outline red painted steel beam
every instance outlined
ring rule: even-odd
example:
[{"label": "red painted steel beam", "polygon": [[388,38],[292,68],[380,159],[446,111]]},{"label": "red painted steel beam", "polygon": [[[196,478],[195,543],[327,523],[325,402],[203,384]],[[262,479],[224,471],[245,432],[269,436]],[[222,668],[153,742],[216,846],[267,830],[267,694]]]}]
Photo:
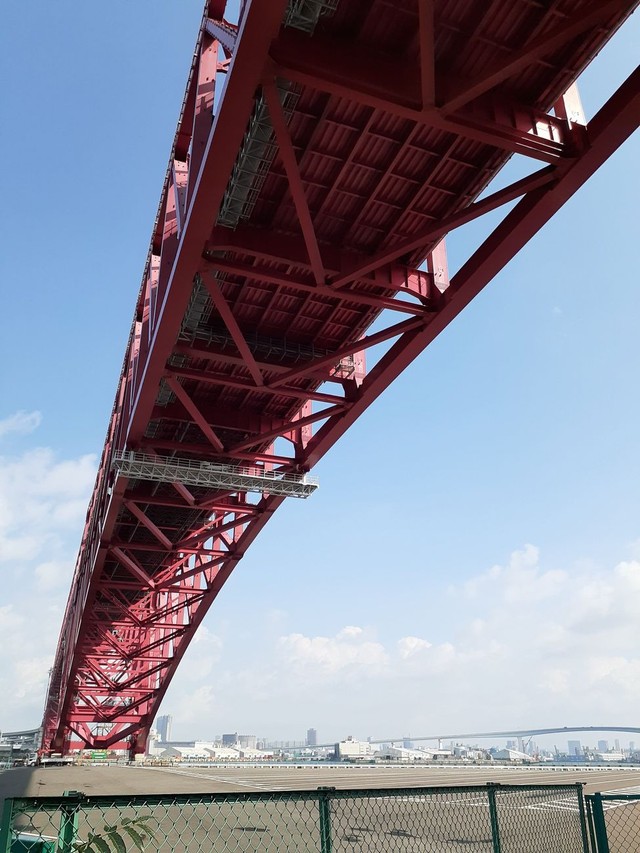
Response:
[{"label": "red painted steel beam", "polygon": [[[185,355],[191,358],[213,361],[223,364],[235,365],[246,368],[246,365],[242,357],[229,355],[225,352],[216,349],[212,346],[208,347],[203,344],[196,345],[179,342],[173,348],[174,353]],[[282,373],[287,372],[289,368],[285,365],[281,364],[273,364],[256,360],[256,363],[261,372]],[[261,390],[257,388],[254,390]]]},{"label": "red painted steel beam", "polygon": [[436,95],[435,48],[435,27],[434,14],[435,0],[424,0],[418,4],[419,26],[418,36],[419,50],[421,102],[424,109],[435,105]]},{"label": "red painted steel beam", "polygon": [[[139,504],[155,506],[163,506],[180,509],[188,511],[194,508],[177,499],[154,495],[146,495],[140,490],[129,492],[130,499]],[[206,508],[212,511],[231,511],[255,512],[255,508],[253,505],[244,503],[236,499],[229,498],[229,499],[212,505],[206,501]],[[180,446],[176,443],[175,448]]]},{"label": "red painted steel beam", "polygon": [[133,501],[128,500],[124,502],[124,506],[151,532],[165,549],[170,550],[173,548],[171,540],[163,533]]},{"label": "red painted steel beam", "polygon": [[[205,248],[205,255],[222,251],[231,251],[241,255],[249,255],[261,260],[271,261],[300,268],[311,273],[311,268],[307,250],[301,236],[273,232],[269,229],[259,228],[246,223],[238,225],[235,229],[216,224],[211,230]],[[351,251],[345,251],[335,246],[323,245],[323,262],[326,270],[330,273],[336,273],[347,264],[353,263],[367,256]]]},{"label": "red painted steel beam", "polygon": [[190,207],[187,213],[185,227],[166,286],[163,304],[159,308],[156,327],[145,364],[140,366],[140,381],[126,429],[126,444],[133,444],[143,436],[154,402],[167,357],[176,339],[198,265],[211,228],[211,212],[219,208],[253,104],[254,94],[263,76],[265,56],[280,27],[287,0],[270,0],[269,4],[248,0],[236,49],[219,111],[213,121]]},{"label": "red painted steel beam", "polygon": [[[271,268],[265,264],[249,263],[227,257],[219,258],[220,251],[233,252],[238,255],[249,255],[257,261],[275,262],[289,267],[304,268],[309,266],[305,245],[299,238],[267,231],[244,225],[233,230],[219,225],[213,229],[204,253],[208,260],[204,269],[211,268],[249,278],[255,276],[257,280],[334,297],[336,295],[332,289],[322,285],[316,285],[302,275],[291,271],[286,275]],[[402,263],[375,264],[359,277],[363,284],[371,284],[399,293],[407,293],[428,304],[429,288],[423,288],[417,281],[417,276],[429,276]],[[323,246],[323,259],[328,276],[334,280],[345,270],[366,268],[371,261],[371,255],[340,251],[333,246]],[[374,307],[400,309],[396,300],[389,301],[363,293],[359,290],[349,290],[349,296],[355,303],[370,304]],[[478,210],[472,213],[479,216],[482,211]],[[443,235],[446,230],[438,228]]]},{"label": "red painted steel beam", "polygon": [[341,359],[352,354],[356,348],[362,350],[378,345],[407,332],[425,326],[427,314],[421,318],[412,318],[401,322],[347,344],[328,355],[315,359],[297,368],[291,369],[283,376],[272,381],[270,387],[277,387],[279,383],[288,383],[319,372],[321,368],[330,368],[336,366]]},{"label": "red painted steel beam", "polygon": [[546,167],[514,183],[483,198],[444,218],[418,235],[392,247],[383,250],[360,265],[354,266],[331,280],[330,284],[332,288],[339,288],[385,264],[391,263],[398,258],[414,252],[428,245],[451,231],[528,193],[555,182],[557,173],[553,167]]},{"label": "red painted steel beam", "polygon": [[[201,404],[199,411],[200,417],[206,425],[212,425],[217,429],[231,430],[239,432],[258,432],[273,428],[280,428],[288,424],[288,419],[281,417],[273,417],[263,414],[261,410],[240,410],[220,407],[214,403],[208,403],[207,405]],[[158,406],[153,409],[154,418],[162,418],[180,421],[188,421],[192,419],[186,417],[181,407],[175,403],[169,403],[165,406]],[[408,323],[414,323],[418,322],[414,319],[397,325],[403,327]],[[308,363],[311,370],[320,359]],[[150,439],[148,441],[158,446],[160,440]],[[220,447],[220,451],[227,449]],[[146,438],[142,443],[147,443]],[[279,378],[273,381],[278,382]]]},{"label": "red painted steel beam", "polygon": [[220,42],[228,53],[232,55],[235,49],[238,35],[238,26],[223,20],[217,20],[209,18],[205,24],[205,30],[208,35]]},{"label": "red painted steel beam", "polygon": [[[229,450],[216,452],[209,445],[169,440],[145,439],[139,444],[142,449],[146,448],[148,440],[154,447],[177,454],[192,453],[207,459],[229,459]],[[289,465],[294,462],[293,458],[274,453],[264,452],[241,453],[234,450],[233,457],[234,461],[253,463],[262,462],[285,466]],[[184,509],[204,509],[215,508],[217,502],[210,504],[206,501],[201,501],[189,507],[183,502],[180,506]],[[281,428],[286,430],[289,424],[284,422]],[[345,398],[337,398],[341,403],[345,404]],[[221,505],[221,498],[217,503]]]},{"label": "red painted steel beam", "polygon": [[283,163],[288,180],[289,188],[296,210],[309,256],[309,262],[314,274],[316,284],[323,284],[326,275],[316,234],[306,198],[303,184],[295,153],[282,108],[277,88],[274,80],[267,77],[263,83],[263,90],[279,150],[279,156]]},{"label": "red painted steel beam", "polygon": [[[364,46],[342,44],[330,38],[316,37],[309,42],[299,31],[283,30],[271,48],[271,56],[274,62],[273,74],[297,83],[420,125],[431,127],[504,150],[552,163],[573,153],[562,140],[556,141],[550,136],[541,136],[521,130],[516,122],[506,123],[491,120],[475,110],[451,113],[436,107],[422,107],[419,76],[413,64],[403,66],[402,62],[372,55]],[[517,105],[519,111],[535,110],[536,116],[530,126],[542,130],[540,120],[543,116],[556,133],[562,134],[567,130],[562,121],[524,105]],[[333,57],[329,64],[326,60],[327,56]]]},{"label": "red painted steel beam", "polygon": [[[123,547],[131,548],[133,544],[124,542],[115,544],[110,547],[110,551],[120,564],[126,568],[132,575],[142,582],[142,584],[152,589],[155,585],[153,581],[140,565],[129,555],[123,551]],[[161,546],[152,546],[155,548]]]},{"label": "red painted steel beam", "polygon": [[350,402],[345,402],[341,404],[329,407],[325,409],[305,417],[298,418],[295,422],[285,425],[260,433],[256,434],[250,438],[237,443],[228,449],[230,454],[256,446],[260,446],[290,431],[292,427],[298,428],[318,422],[337,415],[341,415],[351,406]]},{"label": "red painted steel beam", "polygon": [[151,714],[155,712],[160,706],[170,682],[184,655],[190,641],[193,637],[209,609],[227,580],[250,546],[285,499],[277,496],[271,496],[261,501],[261,515],[252,522],[237,542],[233,553],[221,567],[213,582],[201,607],[194,614],[192,622],[187,626],[180,643],[165,669],[163,681],[154,696]]},{"label": "red painted steel beam", "polygon": [[195,86],[192,130],[190,144],[189,177],[186,203],[188,207],[192,197],[196,181],[202,162],[211,127],[213,111],[218,53],[218,41],[203,32],[198,63],[194,73]]},{"label": "red painted steel beam", "polygon": [[224,445],[204,417],[198,407],[191,398],[177,379],[165,374],[165,381],[171,390],[182,404],[186,412],[190,415],[192,420],[200,429],[206,438],[208,439],[215,450],[220,451],[224,450]]},{"label": "red painted steel beam", "polygon": [[589,9],[577,16],[573,15],[553,28],[532,39],[513,53],[509,58],[498,60],[490,71],[486,71],[478,78],[472,81],[455,81],[453,84],[444,79],[439,88],[439,98],[445,112],[454,112],[470,101],[518,73],[531,64],[543,58],[569,41],[628,8],[629,4],[627,0],[610,0],[606,2],[594,0]]},{"label": "red painted steel beam", "polygon": [[220,289],[218,282],[209,275],[205,274],[202,279],[215,307],[231,335],[234,342],[250,373],[254,380],[256,386],[264,385],[263,376],[231,309]]},{"label": "red painted steel beam", "polygon": [[312,439],[305,452],[304,463],[310,467],[317,463],[349,427],[400,374],[504,267],[640,125],[640,67],[629,78],[595,116],[588,128],[588,146],[581,156],[558,173],[555,180],[529,192],[508,215],[453,278],[443,297],[443,306],[424,328],[414,330],[402,336],[375,366],[363,382],[358,396],[351,408],[338,419],[327,422]]},{"label": "red painted steel beam", "polygon": [[[306,281],[302,281],[300,276],[292,277],[276,273],[267,267],[255,266],[238,261],[223,259],[211,259],[207,265],[210,269],[228,273],[242,277],[246,279],[269,283],[274,285],[334,299],[339,295],[346,303],[350,301],[356,304],[367,305],[382,310],[386,309],[418,316],[422,314],[424,310],[421,306],[385,296],[377,296],[362,292],[356,289],[337,294],[335,289],[324,284],[319,285]],[[416,297],[429,301],[407,286],[403,286],[399,283],[386,283],[379,282],[379,287],[385,287]],[[367,284],[378,284],[378,281],[371,281]]]},{"label": "red painted steel beam", "polygon": [[344,397],[334,394],[300,388],[287,387],[280,385],[276,388],[265,386],[259,388],[248,382],[237,379],[230,379],[225,374],[210,373],[188,368],[171,367],[170,371],[173,375],[186,379],[210,384],[221,387],[227,387],[252,391],[258,391],[265,394],[281,396],[301,400],[313,400],[330,404],[338,404],[344,401]]}]

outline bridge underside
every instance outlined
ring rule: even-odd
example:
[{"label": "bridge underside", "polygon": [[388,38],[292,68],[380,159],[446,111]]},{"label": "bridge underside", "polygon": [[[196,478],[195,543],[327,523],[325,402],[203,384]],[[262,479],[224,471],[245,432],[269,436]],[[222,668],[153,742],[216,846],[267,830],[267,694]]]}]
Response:
[{"label": "bridge underside", "polygon": [[[635,1],[567,0],[543,4],[494,0],[326,0],[245,2],[239,28],[224,20],[224,0],[211,0],[205,10],[162,195],[108,433],[80,547],[45,707],[43,751],[64,752],[75,746],[106,747],[126,744],[133,753],[143,750],[150,725],[186,648],[216,596],[247,549],[286,497],[306,497],[317,485],[307,474],[348,428],[636,128],[640,113],[639,74],[628,79],[587,126],[573,81],[634,7]],[[518,204],[450,280],[443,239],[452,230],[512,202]],[[532,161],[529,176],[487,195],[487,185],[513,153]],[[366,351],[382,343],[387,352],[367,372]],[[222,85],[224,90],[213,114],[215,88]]]}]

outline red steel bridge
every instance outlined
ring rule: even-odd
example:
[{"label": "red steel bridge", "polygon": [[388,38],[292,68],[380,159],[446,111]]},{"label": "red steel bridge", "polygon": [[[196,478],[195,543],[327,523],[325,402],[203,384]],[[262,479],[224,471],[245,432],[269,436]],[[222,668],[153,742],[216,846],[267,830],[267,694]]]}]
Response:
[{"label": "red steel bridge", "polygon": [[[631,134],[640,120],[640,72],[632,74],[587,125],[573,81],[637,5],[635,0],[245,0],[237,25],[225,20],[225,0],[210,0],[206,5],[157,214],[110,424],[89,509],[48,690],[43,723],[43,752],[64,752],[77,747],[127,746],[132,754],[143,751],[151,723],[185,651],[217,594],[256,537],[286,497],[307,497],[317,485],[308,473],[350,426]],[[443,239],[449,231],[512,202],[507,215],[453,277],[449,278]],[[530,161],[529,176],[494,192],[486,186],[514,153]],[[384,342],[387,352],[367,371],[365,351]]]}]

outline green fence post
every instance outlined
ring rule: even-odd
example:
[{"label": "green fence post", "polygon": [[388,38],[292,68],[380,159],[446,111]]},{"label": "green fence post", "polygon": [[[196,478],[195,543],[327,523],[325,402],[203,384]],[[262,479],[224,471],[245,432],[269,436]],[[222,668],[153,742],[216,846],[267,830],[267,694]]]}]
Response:
[{"label": "green fence post", "polygon": [[591,797],[592,810],[597,848],[597,853],[610,853],[601,794],[597,792]]},{"label": "green fence post", "polygon": [[332,853],[331,817],[330,806],[330,802],[331,792],[336,791],[335,787],[318,787],[319,796],[318,800],[319,812],[320,848],[321,853]]},{"label": "green fence post", "polygon": [[0,826],[0,853],[10,853],[11,849],[12,837],[13,802],[11,798],[5,799]]},{"label": "green fence post", "polygon": [[576,790],[578,802],[580,824],[582,836],[584,853],[590,853],[586,816],[583,787],[584,783],[578,782],[576,785]]},{"label": "green fence post", "polygon": [[499,830],[498,817],[496,799],[496,789],[500,785],[492,783],[488,783],[488,798],[492,837],[493,853],[501,853],[501,848]]},{"label": "green fence post", "polygon": [[597,845],[595,835],[593,815],[592,799],[591,795],[586,795],[585,799],[590,843],[591,845],[590,849],[593,853],[597,853]]},{"label": "green fence post", "polygon": [[61,818],[57,849],[56,853],[72,853],[73,848],[73,844],[77,837],[78,821],[78,802],[84,796],[81,792],[75,791],[65,791],[63,796],[71,801],[70,802],[61,804]]}]

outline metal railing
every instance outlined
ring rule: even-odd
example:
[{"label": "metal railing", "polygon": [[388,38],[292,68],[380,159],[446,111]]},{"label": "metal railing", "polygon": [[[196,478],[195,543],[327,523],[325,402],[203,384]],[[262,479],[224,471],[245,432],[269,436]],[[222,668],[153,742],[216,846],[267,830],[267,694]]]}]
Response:
[{"label": "metal railing", "polygon": [[588,819],[588,826],[592,850],[596,853],[629,853],[640,850],[640,790],[633,793],[623,792],[597,793],[585,797]]},{"label": "metal railing", "polygon": [[326,788],[309,791],[110,797],[68,792],[65,797],[17,798],[6,800],[0,828],[0,853],[17,853],[29,850],[40,853],[118,853],[151,851],[197,853],[342,853],[360,851],[429,851],[433,853],[548,853],[589,853],[587,826],[581,785],[519,786],[490,784],[486,786],[349,790]]},{"label": "metal railing", "polygon": [[319,486],[318,478],[306,473],[298,475],[278,470],[268,470],[263,467],[247,467],[197,461],[185,458],[156,456],[132,451],[117,451],[113,453],[112,466],[117,473],[131,478],[162,482],[177,482],[187,485],[194,485],[212,488],[240,490],[304,498],[312,494]]}]

